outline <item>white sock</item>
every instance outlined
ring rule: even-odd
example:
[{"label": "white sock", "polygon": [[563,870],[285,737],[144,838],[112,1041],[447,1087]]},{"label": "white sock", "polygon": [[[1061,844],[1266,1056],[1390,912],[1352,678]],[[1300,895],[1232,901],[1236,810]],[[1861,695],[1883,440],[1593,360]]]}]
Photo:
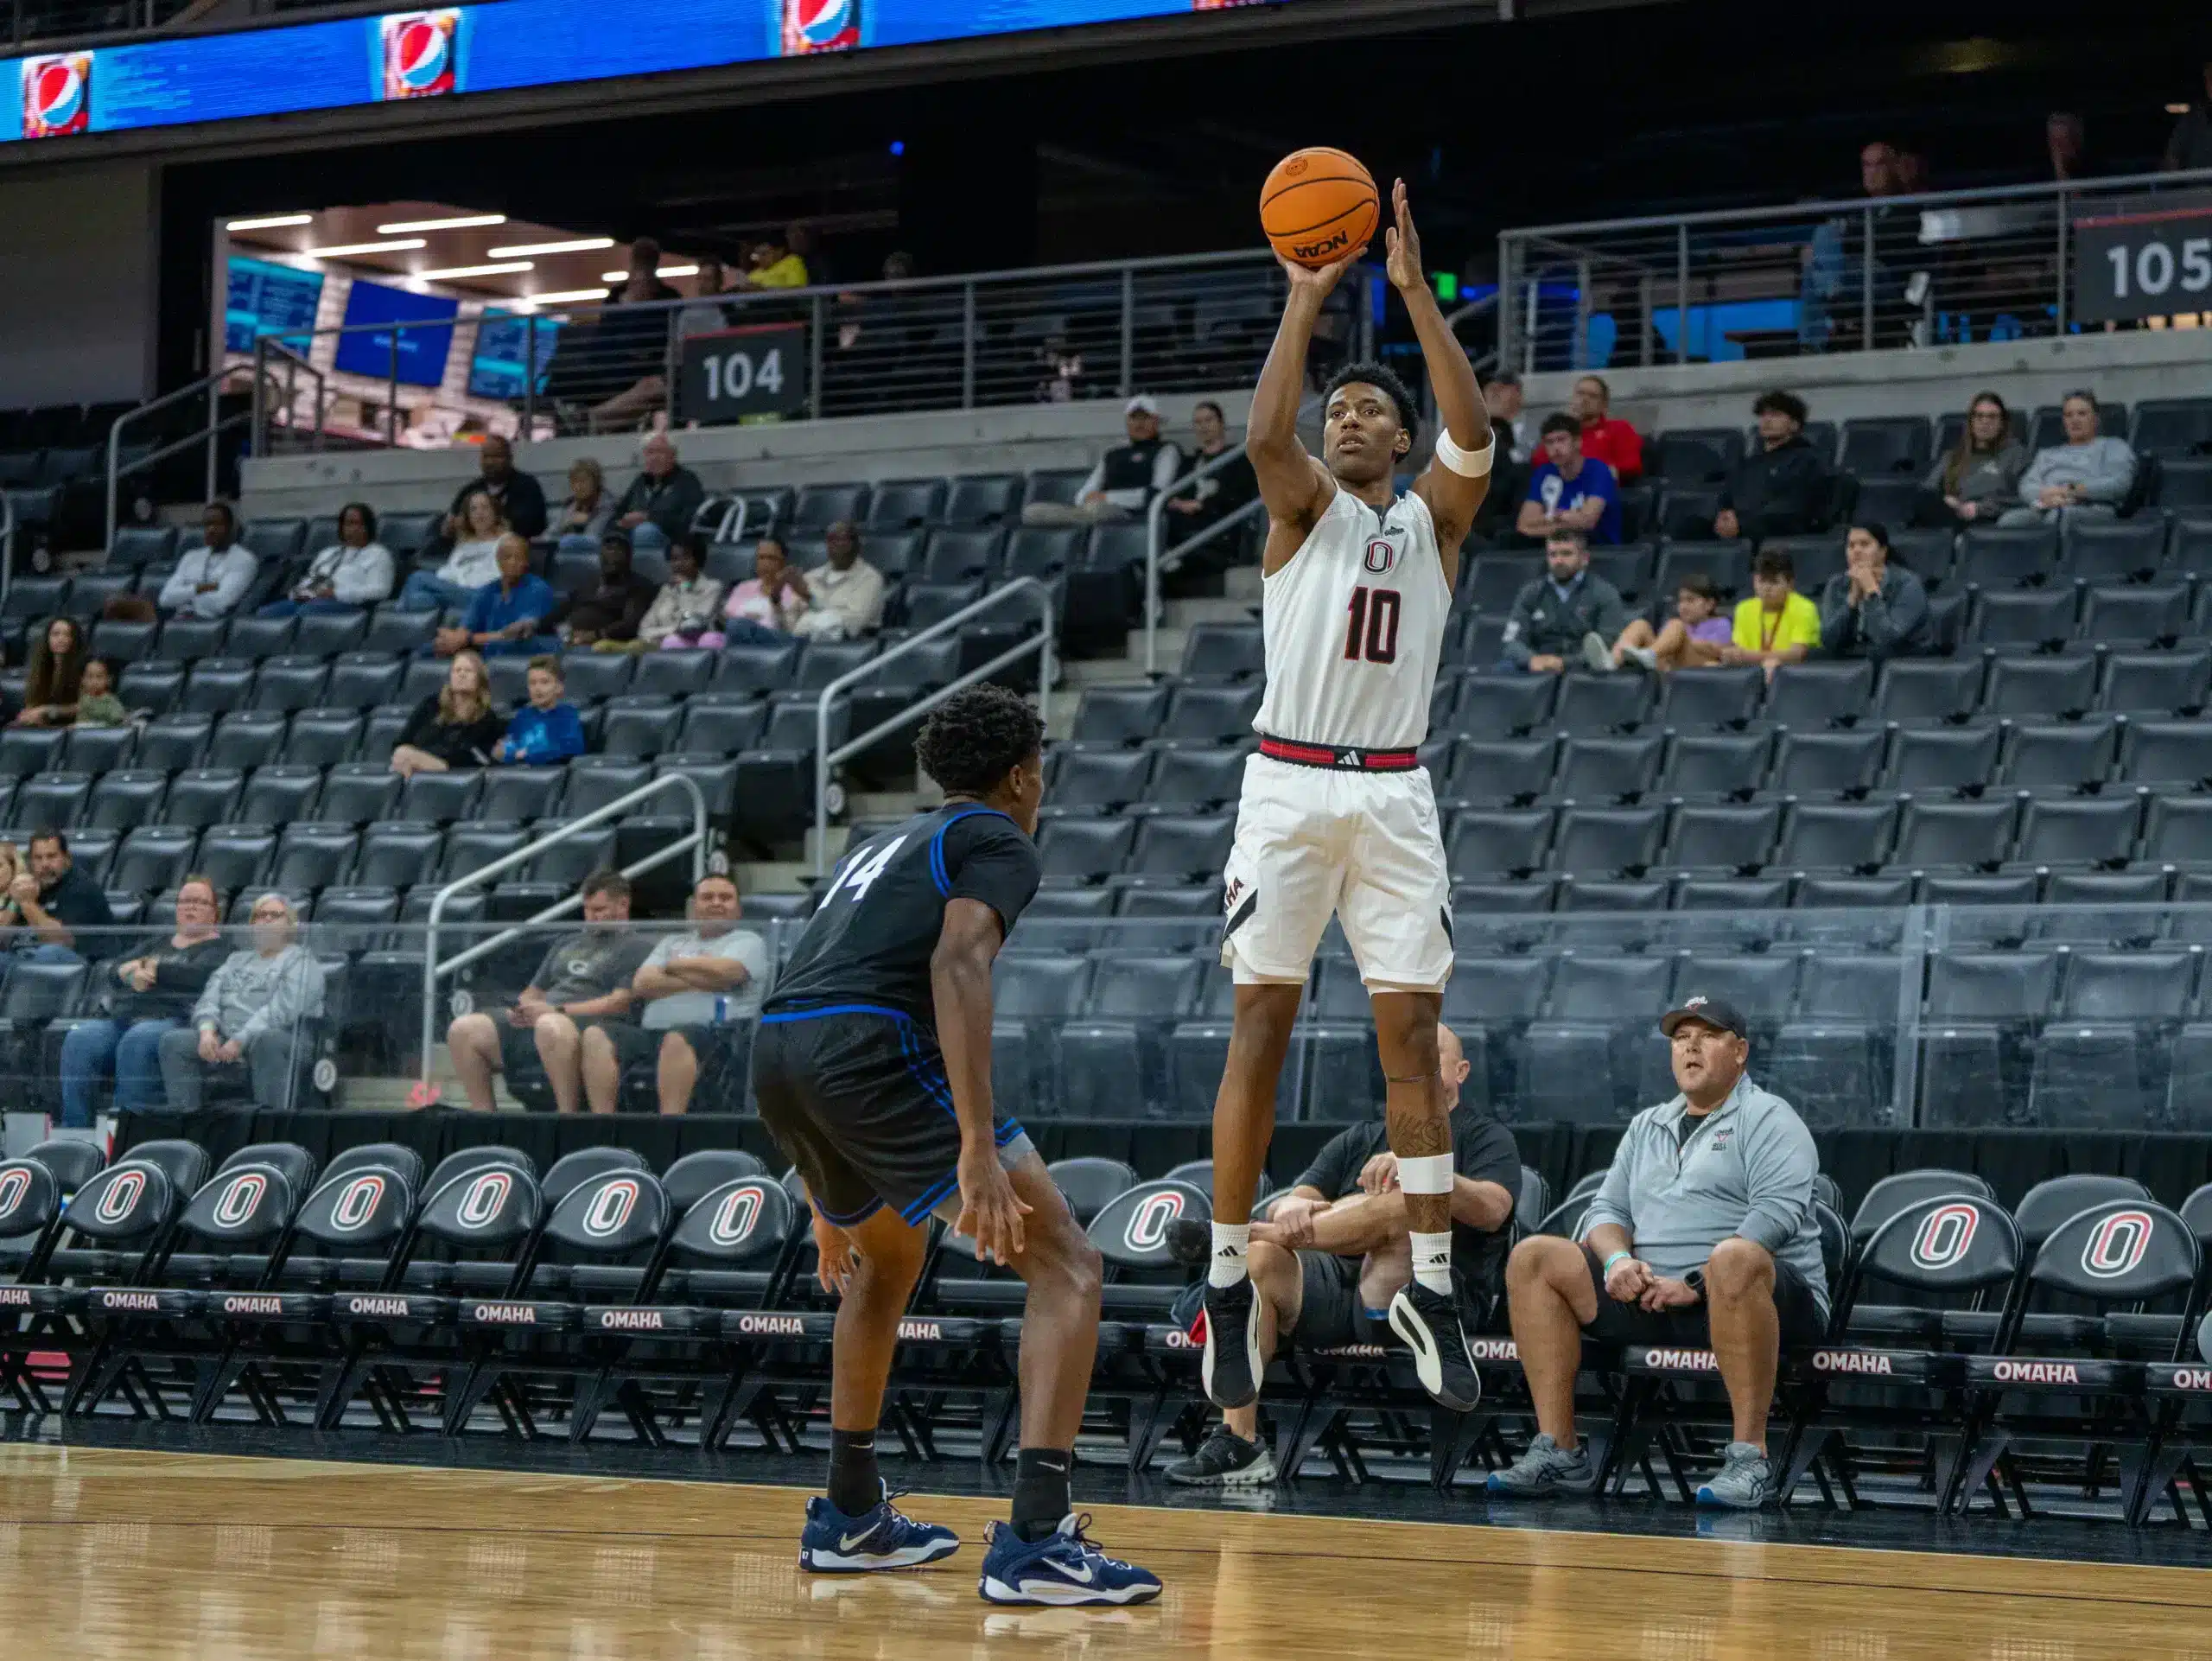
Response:
[{"label": "white sock", "polygon": [[1409,1231],[1414,1280],[1432,1291],[1448,1296],[1452,1293],[1451,1254],[1452,1237],[1448,1230],[1435,1233]]},{"label": "white sock", "polygon": [[1212,1248],[1208,1273],[1209,1284],[1215,1287],[1231,1287],[1248,1279],[1250,1223],[1231,1225],[1216,1222],[1211,1225]]}]

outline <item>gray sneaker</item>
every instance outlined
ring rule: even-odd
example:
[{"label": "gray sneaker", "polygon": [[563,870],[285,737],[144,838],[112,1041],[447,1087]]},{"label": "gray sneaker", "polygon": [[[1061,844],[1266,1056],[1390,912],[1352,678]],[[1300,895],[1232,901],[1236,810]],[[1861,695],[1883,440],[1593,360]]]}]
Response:
[{"label": "gray sneaker", "polygon": [[1743,1442],[1731,1442],[1723,1467],[1696,1492],[1698,1505],[1744,1511],[1761,1509],[1777,1496],[1773,1466],[1764,1452],[1754,1445]]},{"label": "gray sneaker", "polygon": [[1488,1473],[1487,1492],[1505,1497],[1532,1498],[1563,1493],[1586,1495],[1594,1491],[1599,1475],[1589,1458],[1586,1447],[1580,1444],[1572,1451],[1562,1451],[1548,1434],[1539,1433],[1533,1438],[1522,1456],[1509,1467]]},{"label": "gray sneaker", "polygon": [[1581,655],[1586,667],[1593,672],[1611,674],[1617,668],[1611,650],[1599,634],[1593,631],[1586,633],[1581,643]]},{"label": "gray sneaker", "polygon": [[1648,672],[1656,672],[1658,667],[1655,649],[1648,646],[1630,646],[1624,649],[1624,657]]}]

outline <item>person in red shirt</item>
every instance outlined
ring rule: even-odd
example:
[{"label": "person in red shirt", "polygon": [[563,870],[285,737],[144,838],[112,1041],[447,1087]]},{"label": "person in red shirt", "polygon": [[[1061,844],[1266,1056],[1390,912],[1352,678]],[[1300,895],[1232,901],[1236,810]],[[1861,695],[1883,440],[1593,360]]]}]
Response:
[{"label": "person in red shirt", "polygon": [[1643,440],[1630,423],[1609,415],[1610,394],[1606,382],[1596,375],[1587,375],[1576,381],[1570,402],[1573,411],[1582,424],[1582,449],[1585,456],[1605,461],[1622,485],[1639,481],[1643,469]]}]

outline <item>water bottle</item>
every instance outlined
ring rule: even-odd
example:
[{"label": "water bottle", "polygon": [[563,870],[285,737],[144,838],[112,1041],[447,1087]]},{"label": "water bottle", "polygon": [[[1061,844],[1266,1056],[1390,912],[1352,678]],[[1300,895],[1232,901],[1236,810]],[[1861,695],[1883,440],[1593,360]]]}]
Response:
[{"label": "water bottle", "polygon": [[714,1020],[715,1025],[725,1024],[728,1017],[728,1000],[725,995],[717,995],[715,999],[714,1010]]}]

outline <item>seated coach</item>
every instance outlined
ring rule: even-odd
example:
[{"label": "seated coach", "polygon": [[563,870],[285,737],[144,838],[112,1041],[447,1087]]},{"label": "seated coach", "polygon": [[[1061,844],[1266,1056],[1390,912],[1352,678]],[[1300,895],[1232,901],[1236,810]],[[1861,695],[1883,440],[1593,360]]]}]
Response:
[{"label": "seated coach", "polygon": [[[1268,1219],[1253,1223],[1249,1268],[1259,1299],[1261,1355],[1271,1360],[1286,1335],[1310,1348],[1389,1341],[1387,1312],[1392,1298],[1411,1278],[1411,1249],[1395,1156],[1388,1150],[1388,1125],[1379,1117],[1349,1127],[1326,1143],[1287,1195],[1274,1201]],[[1457,1036],[1440,1023],[1437,1034],[1444,1096],[1451,1114],[1453,1182],[1450,1198],[1454,1276],[1464,1294],[1494,1288],[1521,1180],[1520,1157],[1512,1133],[1486,1111],[1459,1104],[1460,1088],[1471,1070]],[[1242,1486],[1273,1481],[1277,1473],[1272,1454],[1258,1437],[1256,1403],[1229,1411],[1196,1454],[1168,1467],[1168,1480],[1184,1485]],[[1206,1227],[1195,1225],[1172,1243],[1179,1254],[1203,1262],[1211,1245]]]},{"label": "seated coach", "polygon": [[1782,1346],[1815,1344],[1826,1330],[1828,1301],[1812,1188],[1819,1168],[1812,1136],[1792,1107],[1745,1077],[1749,1046],[1744,1018],[1727,1002],[1695,996],[1662,1018],[1680,1094],[1632,1120],[1585,1220],[1582,1240],[1530,1236],[1512,1251],[1507,1278],[1512,1329],[1534,1404],[1539,1431],[1519,1461],[1488,1479],[1491,1493],[1517,1497],[1592,1491],[1597,1470],[1574,1434],[1573,1390],[1585,1333],[1598,1342],[1711,1348],[1730,1399],[1734,1429],[1723,1468],[1697,1492],[1700,1504],[1752,1510],[1777,1497],[1764,1438]]}]

